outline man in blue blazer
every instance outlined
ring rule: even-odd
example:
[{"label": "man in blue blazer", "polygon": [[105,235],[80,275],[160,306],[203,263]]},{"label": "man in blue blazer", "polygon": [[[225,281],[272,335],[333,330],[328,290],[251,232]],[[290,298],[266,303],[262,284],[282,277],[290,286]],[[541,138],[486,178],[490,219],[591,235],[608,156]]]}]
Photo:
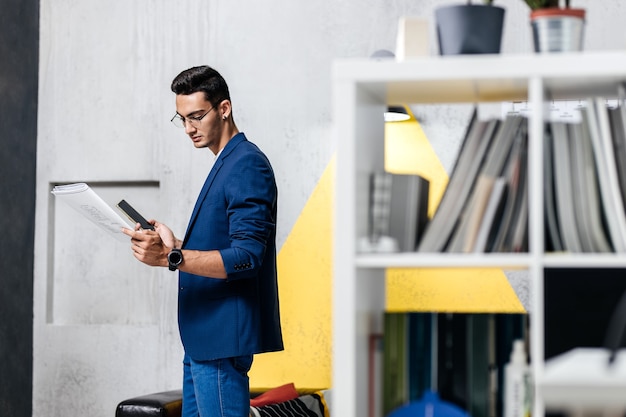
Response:
[{"label": "man in blue blazer", "polygon": [[196,148],[207,148],[213,153],[215,161],[195,204],[184,239],[179,240],[165,224],[152,220],[154,231],[136,229],[124,231],[130,236],[134,256],[145,264],[179,270],[179,331],[184,348],[183,417],[247,417],[249,413],[249,389],[248,374],[255,353],[283,350],[279,311],[276,263],[276,244],[277,189],[272,168],[266,156],[239,131],[234,121],[228,85],[220,74],[208,66],[186,69],[174,79],[171,87],[176,96],[176,113],[171,121],[183,128]]}]

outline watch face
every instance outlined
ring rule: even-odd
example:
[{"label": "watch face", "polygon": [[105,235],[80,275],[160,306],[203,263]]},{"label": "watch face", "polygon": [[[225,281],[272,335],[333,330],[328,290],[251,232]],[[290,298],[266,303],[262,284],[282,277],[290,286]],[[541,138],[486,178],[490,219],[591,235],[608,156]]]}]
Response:
[{"label": "watch face", "polygon": [[182,261],[182,256],[180,252],[176,251],[173,251],[168,254],[168,258],[169,262],[175,265],[179,265]]}]

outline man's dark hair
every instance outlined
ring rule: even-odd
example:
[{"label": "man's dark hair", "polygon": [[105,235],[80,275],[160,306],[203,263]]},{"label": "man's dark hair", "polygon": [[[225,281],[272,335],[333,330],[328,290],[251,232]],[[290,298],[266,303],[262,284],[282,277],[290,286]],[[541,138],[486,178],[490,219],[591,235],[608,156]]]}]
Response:
[{"label": "man's dark hair", "polygon": [[184,71],[174,78],[171,85],[171,90],[177,95],[189,95],[198,92],[204,92],[205,99],[210,102],[213,106],[217,106],[221,102],[226,99],[230,100],[229,90],[226,82],[222,76],[214,69],[208,66],[197,66]]}]

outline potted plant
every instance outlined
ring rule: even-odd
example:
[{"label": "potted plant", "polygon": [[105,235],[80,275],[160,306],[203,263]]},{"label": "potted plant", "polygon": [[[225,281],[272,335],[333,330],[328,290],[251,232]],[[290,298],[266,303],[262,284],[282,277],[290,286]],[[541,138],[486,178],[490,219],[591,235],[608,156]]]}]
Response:
[{"label": "potted plant", "polygon": [[435,18],[440,55],[471,54],[492,54],[500,52],[505,10],[501,7],[493,6],[493,0],[483,0],[482,4],[473,4],[470,0],[466,4],[438,7],[435,11]]},{"label": "potted plant", "polygon": [[583,36],[585,16],[585,9],[570,8],[570,0],[564,0],[564,7],[561,7],[559,0],[524,0],[531,10],[530,19],[532,28],[534,48],[536,52],[562,52],[581,51],[583,48]]}]

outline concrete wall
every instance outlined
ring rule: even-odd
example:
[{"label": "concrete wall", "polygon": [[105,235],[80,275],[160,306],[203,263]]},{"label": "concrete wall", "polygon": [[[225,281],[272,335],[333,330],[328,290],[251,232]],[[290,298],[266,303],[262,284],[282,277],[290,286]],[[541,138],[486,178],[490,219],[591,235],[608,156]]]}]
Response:
[{"label": "concrete wall", "polygon": [[[124,197],[149,216],[159,218],[182,235],[198,190],[210,166],[210,152],[194,150],[182,132],[169,123],[175,106],[168,84],[180,70],[207,62],[219,69],[231,85],[235,119],[242,130],[265,151],[275,167],[280,193],[278,244],[282,246],[332,156],[335,148],[331,116],[331,62],[336,58],[369,56],[378,49],[394,50],[397,24],[400,16],[419,16],[432,19],[434,6],[444,2],[431,0],[296,2],[209,1],[203,0],[165,1],[42,0],[41,8],[36,232],[35,236],[33,416],[50,417],[69,415],[111,416],[118,401],[136,395],[179,387],[181,351],[176,330],[176,284],[173,274],[140,266],[131,258],[127,245],[111,239],[65,210],[48,193],[52,184],[87,180],[112,204]],[[574,4],[588,9],[586,49],[623,49],[626,38],[619,29],[625,13],[619,0],[597,2],[578,0]],[[457,145],[440,131],[443,124],[453,131],[464,127],[456,113],[445,108],[420,115],[423,126],[445,167],[450,169]],[[507,9],[503,53],[531,52],[526,6],[519,0],[497,1]],[[432,27],[430,44],[433,54],[436,48]],[[523,277],[517,285],[523,289]]]}]

